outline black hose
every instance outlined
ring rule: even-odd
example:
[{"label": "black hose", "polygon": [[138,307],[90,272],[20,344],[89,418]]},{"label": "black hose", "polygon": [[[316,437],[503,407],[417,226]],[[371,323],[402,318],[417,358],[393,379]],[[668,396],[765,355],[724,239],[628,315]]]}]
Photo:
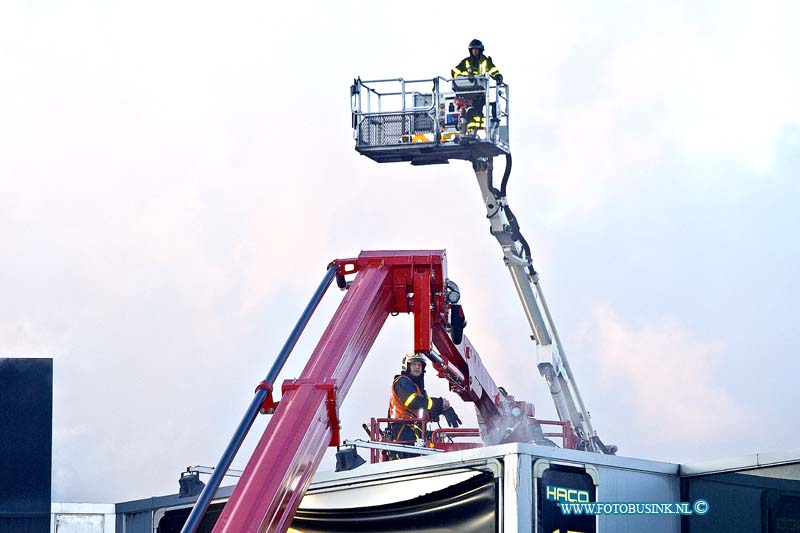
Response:
[{"label": "black hose", "polygon": [[518,222],[518,221],[507,203],[504,209],[505,209],[509,223],[512,229],[512,235],[514,239],[520,242],[526,255],[526,258],[531,275],[533,276],[537,274],[532,264],[532,255],[530,247],[527,241],[521,233]]},{"label": "black hose", "polygon": [[[526,255],[527,262],[531,275],[537,275],[532,263],[532,255],[530,247],[527,241],[521,233],[520,227],[517,219],[506,201],[504,208],[512,231],[512,237],[516,240],[520,242]],[[507,188],[512,166],[512,157],[510,153],[506,153],[506,163],[499,193],[499,198],[506,198]],[[496,189],[492,188],[491,177],[490,180],[490,187],[493,193],[497,196]]]},{"label": "black hose", "polygon": [[[532,264],[532,255],[530,247],[527,241],[521,233],[518,221],[505,199],[512,166],[512,158],[510,153],[506,153],[506,162],[500,190],[496,189],[493,184],[493,158],[489,158],[487,162],[487,184],[488,188],[495,198],[498,210],[504,202],[503,210],[505,210],[511,231],[512,237],[522,245],[526,257],[527,263],[531,276],[536,276],[536,272]],[[473,159],[473,168],[477,169],[478,161]],[[491,217],[494,213],[486,216]]]},{"label": "black hose", "polygon": [[507,185],[510,175],[512,164],[512,158],[510,153],[506,153],[506,162],[503,179],[502,179],[500,192],[502,197],[506,197],[506,189]]}]

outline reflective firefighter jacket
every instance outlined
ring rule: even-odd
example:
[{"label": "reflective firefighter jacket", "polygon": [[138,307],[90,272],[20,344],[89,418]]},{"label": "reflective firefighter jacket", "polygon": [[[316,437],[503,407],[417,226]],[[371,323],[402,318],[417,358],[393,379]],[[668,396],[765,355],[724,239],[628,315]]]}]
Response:
[{"label": "reflective firefighter jacket", "polygon": [[494,64],[491,57],[482,55],[477,58],[468,57],[463,60],[456,66],[452,68],[452,77],[467,76],[471,74],[478,76],[488,75],[496,78],[498,76],[502,79],[499,70]]},{"label": "reflective firefighter jacket", "polygon": [[406,419],[419,418],[418,414],[421,409],[428,413],[433,417],[438,416],[442,410],[442,398],[429,398],[423,389],[422,391],[417,385],[409,376],[403,375],[397,375],[393,383],[389,407],[389,418]]}]

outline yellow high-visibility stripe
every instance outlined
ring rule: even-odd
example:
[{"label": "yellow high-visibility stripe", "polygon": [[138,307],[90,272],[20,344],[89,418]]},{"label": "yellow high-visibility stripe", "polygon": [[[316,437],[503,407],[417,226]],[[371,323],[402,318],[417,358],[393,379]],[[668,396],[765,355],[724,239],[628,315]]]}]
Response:
[{"label": "yellow high-visibility stripe", "polygon": [[413,402],[417,395],[415,394],[417,393],[411,393],[404,403],[405,406],[407,407]]},{"label": "yellow high-visibility stripe", "polygon": [[428,398],[428,404],[427,408],[428,410],[432,409],[433,405],[433,403],[432,398]]}]

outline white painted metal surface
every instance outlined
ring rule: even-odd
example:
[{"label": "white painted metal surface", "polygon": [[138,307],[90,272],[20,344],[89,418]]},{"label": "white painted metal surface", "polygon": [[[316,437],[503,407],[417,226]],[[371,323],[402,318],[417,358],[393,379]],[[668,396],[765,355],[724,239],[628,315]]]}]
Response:
[{"label": "white painted metal surface", "polygon": [[735,472],[760,468],[800,463],[800,448],[781,452],[761,453],[709,461],[684,463],[680,465],[680,475],[687,476],[705,475],[726,472]]},{"label": "white painted metal surface", "polygon": [[50,529],[51,533],[115,533],[115,504],[82,503],[51,503],[51,522]]},{"label": "white painted metal surface", "polygon": [[503,532],[508,533],[530,533],[533,522],[533,501],[532,462],[530,456],[519,454],[510,454],[503,457],[504,468],[502,501],[500,502],[503,517],[501,521],[504,525]]}]

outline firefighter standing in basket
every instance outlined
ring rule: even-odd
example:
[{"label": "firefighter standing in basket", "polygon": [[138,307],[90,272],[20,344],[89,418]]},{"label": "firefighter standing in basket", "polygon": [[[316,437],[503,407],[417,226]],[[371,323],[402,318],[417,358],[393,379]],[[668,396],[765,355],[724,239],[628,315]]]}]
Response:
[{"label": "firefighter standing in basket", "polygon": [[[413,445],[419,440],[429,440],[422,422],[412,420],[421,418],[438,421],[439,416],[443,415],[451,427],[458,427],[462,422],[446,399],[429,397],[425,391],[424,376],[427,361],[425,355],[411,351],[403,357],[402,372],[394,378],[389,405],[389,418],[411,420],[407,422],[394,422],[389,424],[388,435],[390,441]],[[415,456],[414,455],[395,452],[390,454],[390,459],[396,459]]]},{"label": "firefighter standing in basket", "polygon": [[[467,77],[472,80],[477,76],[490,76],[496,80],[499,86],[503,82],[503,78],[491,57],[484,55],[484,47],[481,41],[474,38],[469,44],[469,56],[464,59],[456,66],[452,68],[452,78]],[[466,115],[463,119],[466,123],[466,132],[471,133],[485,127],[485,118],[483,113],[486,102],[484,92],[470,94],[467,96]]]}]

